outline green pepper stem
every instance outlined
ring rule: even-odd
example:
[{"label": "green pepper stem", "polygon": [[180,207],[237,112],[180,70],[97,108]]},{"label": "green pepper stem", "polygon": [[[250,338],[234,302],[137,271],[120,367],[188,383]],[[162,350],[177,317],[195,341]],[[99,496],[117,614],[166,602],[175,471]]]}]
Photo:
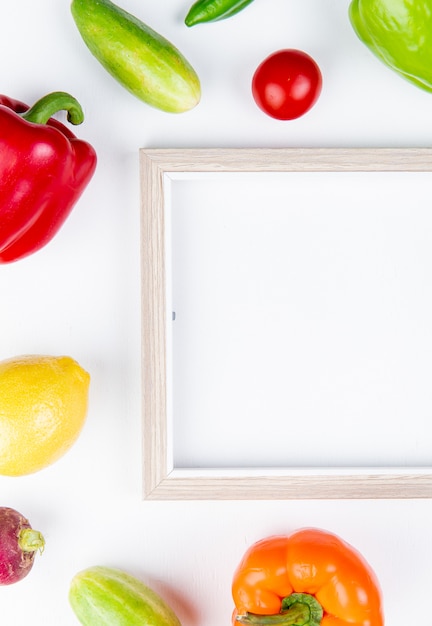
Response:
[{"label": "green pepper stem", "polygon": [[41,554],[43,552],[45,545],[45,541],[43,535],[38,531],[34,530],[30,528],[26,528],[21,530],[18,537],[18,544],[20,548],[23,552],[34,552],[38,550]]},{"label": "green pepper stem", "polygon": [[53,92],[43,97],[39,100],[30,108],[20,115],[22,118],[29,122],[40,124],[46,124],[49,119],[56,113],[63,110],[67,111],[67,121],[74,125],[80,125],[84,120],[84,115],[80,103],[72,96],[65,92]]},{"label": "green pepper stem", "polygon": [[281,609],[280,614],[268,615],[260,615],[249,613],[237,616],[236,620],[241,624],[261,626],[271,625],[278,626],[319,626],[323,616],[323,609],[315,597],[309,594],[301,593],[294,593],[282,600]]}]

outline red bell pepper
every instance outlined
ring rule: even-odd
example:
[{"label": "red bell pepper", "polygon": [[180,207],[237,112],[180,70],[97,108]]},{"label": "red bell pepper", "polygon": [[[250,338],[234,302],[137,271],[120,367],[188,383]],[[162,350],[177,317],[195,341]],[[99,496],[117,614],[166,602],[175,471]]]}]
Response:
[{"label": "red bell pepper", "polygon": [[67,111],[67,120],[74,125],[82,123],[84,116],[80,105],[72,96],[63,92],[54,92],[42,98],[31,108],[19,101],[0,95],[0,263],[8,263],[30,255],[46,245],[57,233],[90,180],[95,170],[97,158],[93,147],[85,141],[79,140],[65,125],[50,116],[62,110]]},{"label": "red bell pepper", "polygon": [[233,624],[296,626],[383,626],[384,622],[381,592],[375,573],[360,553],[350,545],[332,533],[314,528],[304,528],[289,535],[273,536],[257,542],[248,549],[234,574],[232,592],[236,608],[233,617]]}]

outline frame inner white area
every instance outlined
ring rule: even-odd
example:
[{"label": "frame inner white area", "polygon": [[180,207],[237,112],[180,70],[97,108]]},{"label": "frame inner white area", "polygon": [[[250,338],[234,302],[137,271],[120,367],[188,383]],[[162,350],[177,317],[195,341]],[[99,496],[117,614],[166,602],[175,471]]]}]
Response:
[{"label": "frame inner white area", "polygon": [[432,400],[432,212],[429,202],[431,173],[319,172],[291,172],[283,173],[166,175],[167,267],[168,370],[168,447],[174,468],[424,467],[431,464]]}]

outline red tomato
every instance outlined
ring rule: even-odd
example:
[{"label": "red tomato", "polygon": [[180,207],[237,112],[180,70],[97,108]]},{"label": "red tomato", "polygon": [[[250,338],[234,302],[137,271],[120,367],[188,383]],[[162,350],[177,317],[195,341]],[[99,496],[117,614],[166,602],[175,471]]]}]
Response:
[{"label": "red tomato", "polygon": [[320,69],[314,60],[307,53],[294,49],[286,49],[275,52],[268,57],[257,67],[252,80],[252,91],[256,104],[271,117],[281,120],[290,120],[300,117],[314,105],[320,95],[322,86],[322,77]]}]

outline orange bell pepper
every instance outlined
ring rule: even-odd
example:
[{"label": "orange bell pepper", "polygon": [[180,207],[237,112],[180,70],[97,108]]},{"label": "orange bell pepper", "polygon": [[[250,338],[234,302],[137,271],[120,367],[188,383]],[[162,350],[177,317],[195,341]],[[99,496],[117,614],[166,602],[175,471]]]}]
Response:
[{"label": "orange bell pepper", "polygon": [[306,528],[285,536],[273,536],[255,543],[245,554],[234,574],[232,588],[234,603],[233,625],[243,624],[291,626],[383,626],[384,622],[380,587],[377,578],[369,565],[358,551],[334,534],[318,529]]}]

